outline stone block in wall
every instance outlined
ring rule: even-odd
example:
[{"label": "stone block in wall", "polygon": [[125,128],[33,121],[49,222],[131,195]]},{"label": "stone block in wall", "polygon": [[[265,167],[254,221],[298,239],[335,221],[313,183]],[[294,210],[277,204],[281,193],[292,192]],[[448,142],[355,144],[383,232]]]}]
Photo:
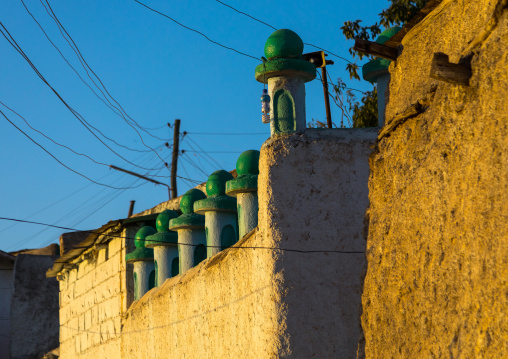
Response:
[{"label": "stone block in wall", "polygon": [[121,298],[119,297],[114,297],[110,299],[98,304],[98,318],[101,323],[106,321],[112,318],[120,315],[120,302]]},{"label": "stone block in wall", "polygon": [[108,254],[110,257],[118,253],[122,249],[124,241],[123,242],[123,238],[115,238],[111,240],[110,240],[108,244]]},{"label": "stone block in wall", "polygon": [[107,261],[97,266],[95,271],[96,275],[95,283],[100,283],[106,280],[115,275],[119,274],[120,268],[120,264],[122,259],[120,255],[122,253],[118,251],[116,255],[110,256]]},{"label": "stone block in wall", "polygon": [[99,313],[98,309],[99,307],[97,303],[91,308],[92,321],[92,325],[95,325],[99,323]]},{"label": "stone block in wall", "polygon": [[69,280],[69,284],[75,282],[77,278],[77,269],[72,269],[67,272],[68,274]]},{"label": "stone block in wall", "polygon": [[60,300],[60,306],[67,306],[74,298],[74,283],[73,283],[69,285],[66,290],[62,291],[59,292]]},{"label": "stone block in wall", "polygon": [[92,289],[91,293],[93,293],[95,299],[95,303],[100,303],[113,297],[119,295],[121,289],[120,284],[120,274],[109,278],[106,280],[98,284]]},{"label": "stone block in wall", "polygon": [[68,305],[64,306],[60,306],[59,313],[59,320],[60,324],[66,323],[70,320],[71,316],[71,307]]},{"label": "stone block in wall", "polygon": [[93,288],[95,280],[95,275],[96,275],[95,271],[88,273],[82,277],[77,280],[74,284],[74,296],[77,297],[87,293]]},{"label": "stone block in wall", "polygon": [[84,327],[84,328],[88,330],[89,329],[92,327],[92,311],[90,308],[89,310],[85,312]]},{"label": "stone block in wall", "polygon": [[98,251],[97,258],[97,264],[99,264],[104,263],[107,259],[108,253],[108,249],[104,248],[106,249],[101,249]]}]

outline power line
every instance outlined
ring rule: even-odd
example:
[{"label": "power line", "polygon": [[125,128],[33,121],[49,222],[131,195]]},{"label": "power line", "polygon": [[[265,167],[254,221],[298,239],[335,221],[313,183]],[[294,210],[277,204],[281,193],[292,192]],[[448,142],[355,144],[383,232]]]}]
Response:
[{"label": "power line", "polygon": [[[196,141],[192,140],[193,139],[189,136],[184,137],[186,138],[194,144],[198,149],[202,151],[203,152],[196,151],[196,153],[204,153],[206,156],[208,158],[218,166],[218,168],[219,168],[223,167],[212,157],[205,151],[201,147]],[[196,149],[189,143],[189,146],[194,150]],[[213,168],[213,165],[212,166]]]},{"label": "power line", "polygon": [[[54,20],[61,34],[69,45],[78,58],[87,75],[95,86],[101,92],[108,103],[120,111],[120,116],[138,135],[143,145],[151,150],[164,163],[163,159],[156,153],[156,151],[145,143],[141,135],[131,123],[125,118],[124,114],[141,129],[151,136],[164,142],[164,139],[154,135],[142,128],[133,118],[129,116],[120,104],[114,98],[109,92],[99,77],[88,64],[75,42],[60,21],[49,4],[48,0],[46,0],[47,8],[41,0],[40,1],[41,3],[50,17]],[[111,103],[104,93],[91,77],[88,70],[92,73],[102,86],[107,95],[121,108],[119,109]],[[61,32],[64,31],[67,37]],[[69,43],[69,39],[73,44]]]},{"label": "power line", "polygon": [[256,60],[260,62],[261,62],[261,59],[251,55],[242,52],[235,49],[231,47],[226,46],[209,38],[203,33],[199,31],[189,27],[181,23],[167,15],[159,11],[154,9],[143,3],[137,0],[132,0],[153,12],[165,17],[170,20],[174,22],[180,26],[186,29],[196,33],[202,36],[207,40],[212,43],[224,48],[235,52],[239,54]]},{"label": "power line", "polygon": [[184,134],[201,135],[232,135],[236,136],[245,135],[269,135],[269,133],[264,132],[246,133],[212,133],[196,132],[192,132],[184,131]]},{"label": "power line", "polygon": [[107,164],[97,161],[85,154],[84,154],[77,152],[71,148],[56,141],[51,138],[40,131],[31,126],[29,122],[22,116],[11,108],[6,105],[1,101],[0,100],[0,104],[4,106],[5,107],[24,121],[28,127],[30,127],[32,130],[37,132],[55,144],[61,147],[63,147],[67,149],[77,155],[86,157],[87,158],[93,162],[99,165],[109,166]]},{"label": "power line", "polygon": [[277,30],[277,28],[273,27],[273,26],[254,17],[244,12],[240,11],[233,7],[221,1],[217,0],[215,0],[219,3],[225,6],[230,8],[235,11],[248,17],[271,28],[275,30]]},{"label": "power line", "polygon": [[188,150],[184,150],[185,152],[198,153],[242,153],[242,151],[200,151]]},{"label": "power line", "polygon": [[[328,250],[304,250],[290,249],[277,247],[255,246],[244,246],[240,247],[230,247],[227,249],[264,249],[268,250],[288,252],[305,253],[330,253],[353,254],[362,254],[366,252],[362,251],[350,251]],[[5,220],[47,226],[66,230],[83,232],[93,234],[102,234],[93,230],[81,230],[73,228],[61,226],[54,225],[38,222],[29,221],[5,217],[0,217],[0,220]],[[179,242],[174,244],[194,247],[199,246],[203,246],[213,248],[223,248],[222,246],[218,246],[197,244],[183,243]],[[135,239],[134,237],[118,236],[109,234],[106,236],[110,237],[128,239]],[[78,246],[72,248],[79,249],[89,249],[93,247],[93,245],[82,247]],[[150,242],[159,243],[168,243],[163,241],[150,240]],[[147,241],[146,240],[139,240],[141,241]]]},{"label": "power line", "polygon": [[210,174],[205,173],[203,169],[193,161],[192,160],[189,156],[183,156],[183,154],[181,158],[184,160],[197,170],[201,172],[203,175],[207,176]]},{"label": "power line", "polygon": [[[74,67],[70,63],[60,50],[54,43],[41,25],[29,10],[25,4],[23,0],[21,0],[24,7],[28,13],[43,33],[47,39],[59,54],[62,58],[78,77],[90,90],[94,95],[117,115],[122,117],[121,113],[117,113],[118,109],[110,104],[106,103],[106,101],[96,93],[94,89],[85,81]],[[90,77],[87,72],[88,76],[94,84],[106,99],[107,100],[106,96],[104,94],[101,90]],[[131,151],[142,152],[151,152],[151,150],[146,150],[130,149]]]},{"label": "power line", "polygon": [[[217,0],[215,0],[219,3],[229,8],[252,19],[269,27],[275,30],[278,30],[275,27],[244,12],[240,11],[237,9],[221,1]],[[334,56],[343,60],[351,64],[357,65],[346,58],[339,55],[333,53],[325,49],[309,43],[304,43],[304,45],[312,46],[321,50],[329,53]]]},{"label": "power line", "polygon": [[[89,123],[63,99],[59,93],[55,90],[38,70],[21,48],[17,43],[9,32],[0,20],[0,26],[5,30],[0,29],[0,33],[4,36],[9,43],[25,60],[29,64],[32,69],[37,75],[53,92],[66,107],[91,134],[113,153],[125,161],[139,168],[147,170],[153,170],[138,165],[128,160],[124,157],[119,154],[110,147],[95,134],[88,126],[94,129],[98,132],[104,137],[115,143],[120,146],[127,147],[119,144],[115,141],[106,136],[100,131]],[[7,36],[4,32],[4,30],[9,35]]]},{"label": "power line", "polygon": [[[76,55],[77,55],[78,59],[87,73],[88,74],[87,68],[89,69],[99,82],[102,86],[105,91],[109,96],[120,108],[123,113],[141,129],[151,136],[157,139],[164,141],[165,140],[152,134],[147,131],[144,127],[140,125],[131,117],[127,114],[123,108],[113,97],[109,92],[99,77],[88,64],[78,47],[73,39],[59,20],[48,1],[49,0],[44,0],[48,6],[48,9],[41,0],[40,1],[41,3],[50,17],[54,20],[58,27],[62,35]],[[94,81],[89,77],[99,90],[100,89]],[[63,34],[61,30],[63,30],[67,36],[67,37]],[[68,38],[72,42],[72,46],[67,39]],[[105,95],[106,101],[107,99]]]},{"label": "power line", "polygon": [[34,140],[27,134],[13,123],[0,109],[0,114],[2,114],[5,119],[19,131],[23,134],[35,144],[48,154],[54,159],[61,165],[69,170],[90,181],[96,184],[114,189],[130,189],[134,187],[116,187],[101,183],[93,180],[81,173],[69,167],[62,162],[47,150],[41,145]]}]

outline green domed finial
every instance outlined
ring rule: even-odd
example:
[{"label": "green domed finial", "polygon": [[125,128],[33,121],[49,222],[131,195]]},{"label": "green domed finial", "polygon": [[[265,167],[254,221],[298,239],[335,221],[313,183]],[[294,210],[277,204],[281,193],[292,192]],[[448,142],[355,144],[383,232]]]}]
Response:
[{"label": "green domed finial", "polygon": [[376,43],[383,44],[391,38],[403,28],[396,26],[384,30],[377,38],[375,41]]},{"label": "green domed finial", "polygon": [[264,53],[268,60],[275,58],[299,58],[303,54],[303,50],[304,46],[302,39],[294,32],[290,30],[286,29],[280,29],[273,32],[267,40],[264,49]]},{"label": "green domed finial", "polygon": [[174,211],[168,209],[163,211],[157,216],[156,222],[156,226],[157,232],[161,233],[164,232],[168,232],[169,221],[174,218],[178,218],[178,214]]},{"label": "green domed finial", "polygon": [[256,192],[259,172],[259,162],[260,152],[256,150],[249,150],[242,153],[238,158],[236,166],[238,177],[235,179],[228,181],[226,185],[226,194],[230,196],[235,196],[239,193],[252,192]]},{"label": "green domed finial", "polygon": [[208,197],[220,195],[225,195],[225,190],[226,182],[234,178],[230,173],[224,170],[219,170],[212,173],[209,177],[206,184],[206,192]]},{"label": "green domed finial", "polygon": [[[382,58],[375,58],[362,66],[362,75],[363,79],[372,83],[376,83],[378,78],[388,73],[388,69],[391,62],[390,60]],[[396,26],[385,30],[379,35],[375,42],[380,44],[384,44],[386,42],[402,29]]]},{"label": "green domed finial", "polygon": [[247,174],[254,175],[259,175],[259,162],[260,152],[256,150],[249,150],[242,153],[239,157],[236,163],[236,168],[238,176],[247,175]]},{"label": "green domed finial", "polygon": [[145,246],[145,241],[146,237],[152,235],[156,233],[156,231],[153,227],[147,226],[145,226],[140,229],[137,232],[135,236],[135,240],[134,240],[136,248],[144,248]]},{"label": "green domed finial", "polygon": [[194,213],[193,206],[194,202],[206,198],[206,195],[201,191],[197,189],[191,189],[185,193],[182,197],[181,201],[180,202],[180,208],[183,214],[189,214]]}]

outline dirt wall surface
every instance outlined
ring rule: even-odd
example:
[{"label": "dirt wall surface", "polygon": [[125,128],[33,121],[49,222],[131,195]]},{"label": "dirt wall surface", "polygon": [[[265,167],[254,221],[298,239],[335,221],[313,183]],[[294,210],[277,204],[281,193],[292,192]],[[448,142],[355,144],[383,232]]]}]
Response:
[{"label": "dirt wall surface", "polygon": [[319,249],[349,251],[359,253],[312,254],[292,253],[266,249],[226,249],[180,276],[169,279],[161,286],[152,290],[130,307],[123,322],[122,339],[122,358],[165,357],[192,358],[319,358],[355,357],[360,331],[361,282],[364,263],[364,215],[367,205],[368,157],[377,135],[377,129],[359,130],[308,130],[301,134],[268,140],[261,150],[259,188],[259,227],[234,246],[247,247],[278,247],[301,250]]},{"label": "dirt wall surface", "polygon": [[52,265],[57,256],[18,254],[15,260],[11,308],[10,359],[36,358],[52,349],[58,347],[58,281],[54,278],[46,278],[45,273]]},{"label": "dirt wall surface", "polygon": [[[160,286],[151,290],[140,299],[132,304],[123,321],[122,342],[122,358],[273,358],[278,346],[274,332],[277,328],[276,317],[277,293],[272,283],[273,264],[272,253],[268,251],[232,248],[223,251],[188,271],[183,275],[168,279]],[[236,244],[247,246],[262,245],[263,239],[255,233]]]},{"label": "dirt wall surface", "polygon": [[275,252],[274,278],[281,297],[277,313],[280,329],[279,336],[280,345],[275,358],[355,358],[360,334],[361,287],[365,262],[364,214],[368,205],[367,183],[369,175],[368,159],[377,135],[377,129],[308,129],[303,133],[267,141],[262,147],[260,161],[259,194],[259,228],[270,246],[300,250],[324,250],[354,252],[350,253],[315,253]]},{"label": "dirt wall surface", "polygon": [[[457,1],[444,0],[437,8],[407,34],[402,43],[403,50],[397,61],[391,65],[390,101],[385,112],[387,122],[375,152],[370,158],[371,176],[369,180],[369,232],[367,246],[367,272],[364,285],[362,325],[365,336],[365,357],[373,358],[503,358],[508,352],[508,265],[508,222],[506,217],[508,198],[508,76],[508,14],[505,2],[495,0]],[[428,77],[433,52],[445,52],[455,64],[461,56],[470,53],[470,43],[475,44],[471,64],[473,74],[468,87],[439,82]],[[498,4],[506,10],[497,12],[497,19],[492,17]]]}]

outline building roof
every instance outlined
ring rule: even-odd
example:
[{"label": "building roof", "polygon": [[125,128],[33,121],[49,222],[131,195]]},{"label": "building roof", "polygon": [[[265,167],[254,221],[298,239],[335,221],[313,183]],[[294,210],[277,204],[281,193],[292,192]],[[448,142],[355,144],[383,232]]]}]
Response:
[{"label": "building roof", "polygon": [[[63,255],[54,262],[53,267],[46,272],[46,277],[54,277],[63,269],[65,264],[77,258],[87,250],[97,244],[109,242],[110,236],[121,231],[130,224],[141,222],[155,221],[158,214],[150,214],[143,216],[131,217],[123,219],[109,221],[109,222],[98,229],[88,232],[90,233],[84,240],[77,244],[73,243],[71,250],[62,249]],[[81,231],[81,233],[86,233],[89,231]]]}]

